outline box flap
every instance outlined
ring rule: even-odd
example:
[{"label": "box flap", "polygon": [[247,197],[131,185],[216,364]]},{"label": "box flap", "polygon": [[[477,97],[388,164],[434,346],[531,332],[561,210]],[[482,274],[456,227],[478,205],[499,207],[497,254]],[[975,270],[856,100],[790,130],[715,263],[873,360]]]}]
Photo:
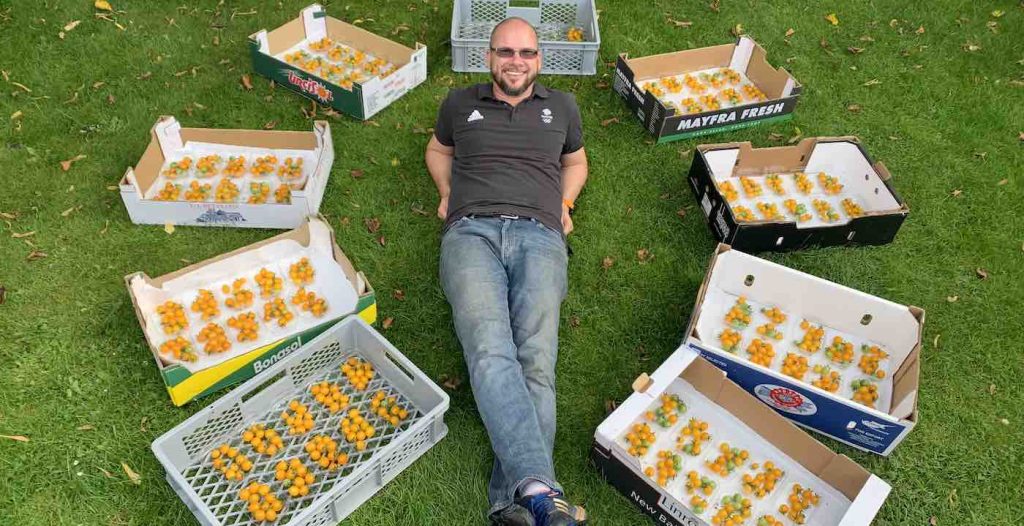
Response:
[{"label": "box flap", "polygon": [[730,68],[738,72],[746,72],[755,44],[753,40],[746,36],[741,36],[736,43],[729,65]]},{"label": "box flap", "polygon": [[878,477],[872,474],[868,478],[851,504],[838,526],[861,526],[869,523],[876,516],[892,489],[890,485]]},{"label": "box flap", "polygon": [[300,16],[302,20],[305,36],[308,41],[317,41],[327,36],[326,14],[323,8],[320,4],[314,3],[302,10]]},{"label": "box flap", "polygon": [[164,158],[170,157],[175,152],[183,148],[183,141],[181,135],[181,124],[172,116],[161,116],[152,129],[152,134],[159,144],[161,150]]}]

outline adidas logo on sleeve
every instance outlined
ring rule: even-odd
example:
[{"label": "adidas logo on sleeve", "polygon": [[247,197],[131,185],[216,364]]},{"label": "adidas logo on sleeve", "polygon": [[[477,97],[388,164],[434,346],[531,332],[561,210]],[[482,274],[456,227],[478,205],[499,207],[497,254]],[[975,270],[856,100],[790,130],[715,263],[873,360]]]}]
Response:
[{"label": "adidas logo on sleeve", "polygon": [[479,120],[483,120],[484,118],[483,116],[478,110],[474,109],[473,111],[467,119],[467,122],[473,122]]}]

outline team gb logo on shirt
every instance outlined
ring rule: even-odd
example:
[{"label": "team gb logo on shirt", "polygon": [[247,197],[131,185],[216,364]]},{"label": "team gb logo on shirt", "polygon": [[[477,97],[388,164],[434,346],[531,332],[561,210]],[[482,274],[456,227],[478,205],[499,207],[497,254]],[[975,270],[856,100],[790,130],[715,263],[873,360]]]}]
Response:
[{"label": "team gb logo on shirt", "polygon": [[541,113],[541,118],[542,122],[546,124],[550,124],[553,120],[553,116],[551,110],[547,108],[544,108]]}]

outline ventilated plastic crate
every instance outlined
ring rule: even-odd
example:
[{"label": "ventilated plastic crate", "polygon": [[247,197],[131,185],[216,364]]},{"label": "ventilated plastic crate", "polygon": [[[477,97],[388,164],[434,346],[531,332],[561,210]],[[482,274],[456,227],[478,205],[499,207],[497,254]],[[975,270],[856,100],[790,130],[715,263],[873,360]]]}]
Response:
[{"label": "ventilated plastic crate", "polygon": [[[494,26],[506,18],[514,16],[523,18],[531,23],[537,31],[543,60],[541,74],[592,75],[596,73],[600,37],[594,0],[527,0],[523,1],[495,0],[455,0],[453,13],[451,38],[453,70],[459,72],[485,72],[490,71],[484,54],[489,48],[489,37]],[[567,40],[567,32],[572,27],[583,29],[584,42],[571,42]]]},{"label": "ventilated plastic crate", "polygon": [[[355,316],[348,318],[152,442],[152,450],[165,469],[167,481],[201,524],[209,526],[258,524],[251,518],[244,502],[238,499],[239,490],[253,481],[268,484],[285,505],[274,525],[335,526],[446,435],[447,429],[443,419],[450,400],[443,391],[370,326]],[[274,476],[276,462],[299,456],[316,477],[307,496],[290,497]],[[254,465],[241,481],[229,482],[211,465],[209,452],[224,442],[240,450]],[[332,473],[310,462],[303,446],[309,439],[322,433],[336,440],[339,452],[349,453],[348,463]],[[343,438],[338,425],[350,408],[359,408],[378,431],[360,453]],[[279,431],[285,446],[272,458],[258,454],[240,439],[244,430],[257,422]],[[309,386],[325,380],[338,383],[351,399],[347,409],[332,414],[309,394]],[[397,428],[386,425],[369,410],[372,395],[381,389],[409,412],[407,418]],[[294,398],[305,404],[315,419],[315,429],[301,435],[289,435],[280,414]],[[375,376],[364,391],[356,391],[341,372],[340,365],[352,355],[373,364]]]}]

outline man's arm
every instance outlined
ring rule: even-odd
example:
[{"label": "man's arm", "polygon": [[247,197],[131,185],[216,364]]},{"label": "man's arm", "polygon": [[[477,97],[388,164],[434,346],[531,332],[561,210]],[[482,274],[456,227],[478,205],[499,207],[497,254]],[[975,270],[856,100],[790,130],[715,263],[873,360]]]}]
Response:
[{"label": "man's arm", "polygon": [[581,147],[575,151],[561,156],[562,172],[561,182],[563,203],[562,207],[562,219],[563,231],[567,236],[573,229],[573,224],[566,201],[574,203],[582,189],[588,177],[588,164],[585,149]]},{"label": "man's arm", "polygon": [[454,147],[442,145],[433,134],[426,148],[425,159],[427,168],[439,192],[440,200],[437,211],[437,216],[443,220],[447,217],[448,199],[450,193],[451,171],[454,153]]}]

